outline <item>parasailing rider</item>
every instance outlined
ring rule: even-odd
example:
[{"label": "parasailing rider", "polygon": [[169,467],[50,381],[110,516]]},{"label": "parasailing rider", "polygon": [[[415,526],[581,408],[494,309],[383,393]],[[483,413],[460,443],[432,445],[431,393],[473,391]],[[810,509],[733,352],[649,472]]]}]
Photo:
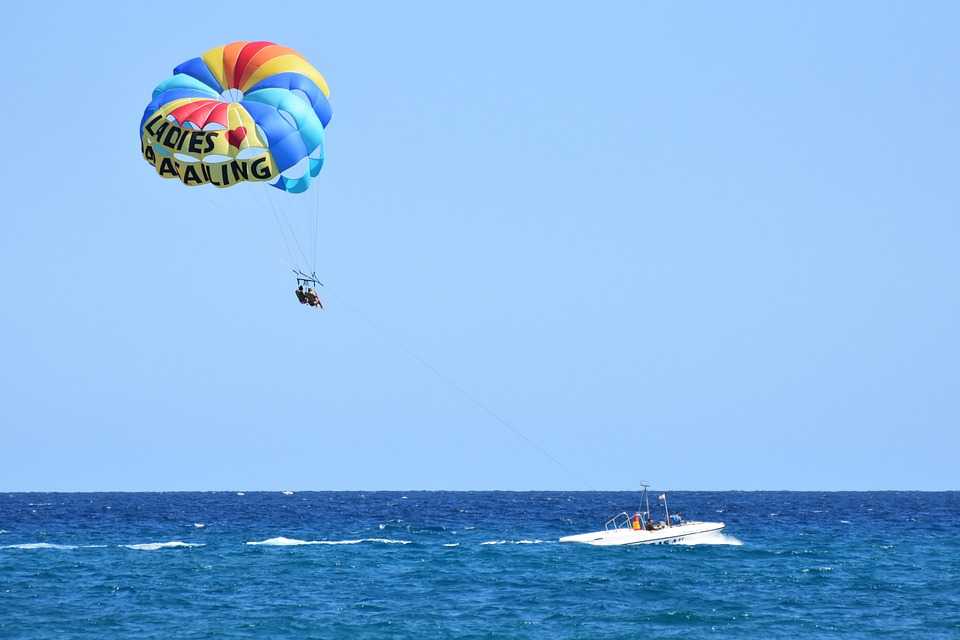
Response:
[{"label": "parasailing rider", "polygon": [[[298,270],[293,270],[297,277],[298,288],[295,291],[298,301],[309,306],[323,309],[322,302],[314,288],[313,285],[323,285],[316,278],[316,273],[308,275]],[[306,284],[306,290],[303,288]]]},{"label": "parasailing rider", "polygon": [[305,296],[307,304],[312,307],[317,307],[323,310],[323,305],[317,294],[312,287],[308,287]]}]

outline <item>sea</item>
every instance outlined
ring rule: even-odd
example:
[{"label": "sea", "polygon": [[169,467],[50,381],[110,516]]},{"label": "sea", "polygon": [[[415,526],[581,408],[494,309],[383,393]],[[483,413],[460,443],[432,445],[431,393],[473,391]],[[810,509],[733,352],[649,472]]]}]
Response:
[{"label": "sea", "polygon": [[600,547],[557,542],[560,536],[602,529],[607,516],[640,508],[637,492],[279,492],[233,491],[184,493],[0,493],[0,638],[318,638],[487,638],[798,638],[960,638],[960,492],[672,492],[668,507],[690,519],[726,522],[726,530],[701,544]]}]

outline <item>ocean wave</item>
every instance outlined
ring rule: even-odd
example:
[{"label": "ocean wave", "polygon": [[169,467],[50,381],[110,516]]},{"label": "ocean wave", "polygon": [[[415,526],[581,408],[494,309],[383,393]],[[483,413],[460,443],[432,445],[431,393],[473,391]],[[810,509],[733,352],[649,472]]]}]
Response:
[{"label": "ocean wave", "polygon": [[192,525],[196,528],[205,528],[206,525],[203,523],[195,523]]},{"label": "ocean wave", "polygon": [[394,539],[380,538],[367,538],[362,540],[364,542],[375,542],[387,544],[409,544],[413,541],[405,540]]},{"label": "ocean wave", "polygon": [[118,546],[134,550],[154,551],[156,550],[172,548],[186,548],[201,547],[206,545],[199,543],[189,543],[177,540],[172,541],[147,543],[136,544],[118,545]]},{"label": "ocean wave", "polygon": [[460,546],[460,543],[446,543],[442,545],[442,546],[451,548]]},{"label": "ocean wave", "polygon": [[307,540],[293,539],[280,536],[260,541],[249,541],[245,543],[248,545],[271,546],[290,546],[313,545],[349,545],[365,543],[400,544],[409,544],[413,541],[384,538],[371,538],[336,540]]},{"label": "ocean wave", "polygon": [[312,544],[316,544],[316,541],[307,541],[303,540],[286,538],[281,536],[259,541],[249,541],[244,544],[251,545],[278,546],[292,546]]},{"label": "ocean wave", "polygon": [[545,542],[539,539],[530,540],[528,539],[522,539],[520,540],[494,540],[482,542],[481,541],[480,545],[491,545],[514,544],[540,544]]},{"label": "ocean wave", "polygon": [[73,550],[78,547],[75,545],[67,545],[47,543],[23,543],[25,544],[4,545],[0,547],[4,549],[21,549],[25,550],[44,549]]},{"label": "ocean wave", "polygon": [[22,544],[6,545],[0,546],[0,549],[22,549],[27,550],[42,549],[65,550],[96,548],[105,548],[109,545],[101,544],[71,545],[67,544],[41,543],[24,543]]}]

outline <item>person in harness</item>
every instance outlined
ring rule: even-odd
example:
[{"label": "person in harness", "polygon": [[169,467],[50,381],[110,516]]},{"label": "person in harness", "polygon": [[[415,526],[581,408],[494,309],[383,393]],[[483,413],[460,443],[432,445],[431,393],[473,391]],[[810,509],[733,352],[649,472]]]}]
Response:
[{"label": "person in harness", "polygon": [[308,275],[300,271],[295,270],[294,273],[298,275],[297,280],[298,285],[295,293],[299,302],[308,306],[323,309],[323,304],[313,286],[314,285],[323,286],[316,278],[316,274]]},{"label": "person in harness", "polygon": [[305,292],[306,304],[312,307],[317,307],[323,309],[322,303],[319,297],[312,287],[308,287],[306,293]]}]

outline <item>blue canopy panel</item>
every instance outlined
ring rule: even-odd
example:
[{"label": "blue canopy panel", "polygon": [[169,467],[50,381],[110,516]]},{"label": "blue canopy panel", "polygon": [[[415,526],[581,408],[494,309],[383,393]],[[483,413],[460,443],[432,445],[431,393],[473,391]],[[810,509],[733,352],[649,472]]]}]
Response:
[{"label": "blue canopy panel", "polygon": [[198,57],[189,60],[181,64],[174,68],[174,74],[184,74],[192,77],[209,87],[219,95],[225,90],[216,79],[202,58]]},{"label": "blue canopy panel", "polygon": [[291,91],[296,90],[302,92],[309,100],[312,108],[324,127],[328,125],[332,115],[332,109],[325,95],[311,79],[301,74],[293,72],[285,72],[273,75],[263,80],[247,91],[247,95],[262,89],[285,89]]},{"label": "blue canopy panel", "polygon": [[324,134],[323,125],[316,113],[304,100],[287,90],[268,88],[247,94],[241,104],[250,114],[266,135],[268,144],[278,169],[283,172],[309,156],[322,145]]}]

